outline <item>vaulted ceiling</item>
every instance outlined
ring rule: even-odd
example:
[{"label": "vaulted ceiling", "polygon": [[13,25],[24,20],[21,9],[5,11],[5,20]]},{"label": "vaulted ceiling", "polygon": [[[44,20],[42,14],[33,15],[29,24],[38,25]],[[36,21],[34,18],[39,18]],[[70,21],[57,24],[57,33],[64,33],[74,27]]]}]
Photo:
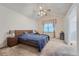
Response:
[{"label": "vaulted ceiling", "polygon": [[37,15],[37,14],[39,10],[40,5],[41,6],[46,9],[51,9],[51,11],[49,13],[50,16],[54,16],[52,15],[59,17],[64,17],[71,6],[73,4],[69,3],[3,3],[5,4],[0,4],[1,5],[8,8],[21,14],[27,17],[29,17],[35,19],[37,19],[41,17]]}]

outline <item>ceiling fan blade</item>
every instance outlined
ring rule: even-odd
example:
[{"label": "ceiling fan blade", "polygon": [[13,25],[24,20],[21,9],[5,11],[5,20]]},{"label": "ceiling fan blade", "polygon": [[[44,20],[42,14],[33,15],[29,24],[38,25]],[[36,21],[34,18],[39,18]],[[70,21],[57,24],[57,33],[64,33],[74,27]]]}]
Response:
[{"label": "ceiling fan blade", "polygon": [[51,11],[51,9],[47,9],[47,11]]}]

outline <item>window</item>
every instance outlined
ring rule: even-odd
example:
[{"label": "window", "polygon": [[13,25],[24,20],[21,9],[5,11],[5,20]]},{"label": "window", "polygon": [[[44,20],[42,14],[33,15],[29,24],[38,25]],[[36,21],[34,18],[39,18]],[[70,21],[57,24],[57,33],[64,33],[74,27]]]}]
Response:
[{"label": "window", "polygon": [[53,24],[51,23],[47,23],[45,24],[44,25],[44,32],[53,32],[54,30]]}]

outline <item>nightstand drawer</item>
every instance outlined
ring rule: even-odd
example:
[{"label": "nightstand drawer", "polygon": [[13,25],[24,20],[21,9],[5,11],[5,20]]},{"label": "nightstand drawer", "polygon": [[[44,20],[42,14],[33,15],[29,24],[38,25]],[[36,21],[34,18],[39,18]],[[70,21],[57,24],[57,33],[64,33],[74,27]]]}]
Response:
[{"label": "nightstand drawer", "polygon": [[9,47],[14,46],[18,43],[17,39],[14,37],[8,37],[7,40],[7,44]]}]

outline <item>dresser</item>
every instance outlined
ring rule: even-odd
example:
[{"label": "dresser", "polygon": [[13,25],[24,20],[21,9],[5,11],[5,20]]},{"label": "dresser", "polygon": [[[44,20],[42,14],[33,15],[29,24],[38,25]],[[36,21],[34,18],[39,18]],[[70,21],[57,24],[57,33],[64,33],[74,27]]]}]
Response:
[{"label": "dresser", "polygon": [[18,39],[17,41],[16,37],[7,37],[7,45],[10,47],[14,46],[18,44]]}]

